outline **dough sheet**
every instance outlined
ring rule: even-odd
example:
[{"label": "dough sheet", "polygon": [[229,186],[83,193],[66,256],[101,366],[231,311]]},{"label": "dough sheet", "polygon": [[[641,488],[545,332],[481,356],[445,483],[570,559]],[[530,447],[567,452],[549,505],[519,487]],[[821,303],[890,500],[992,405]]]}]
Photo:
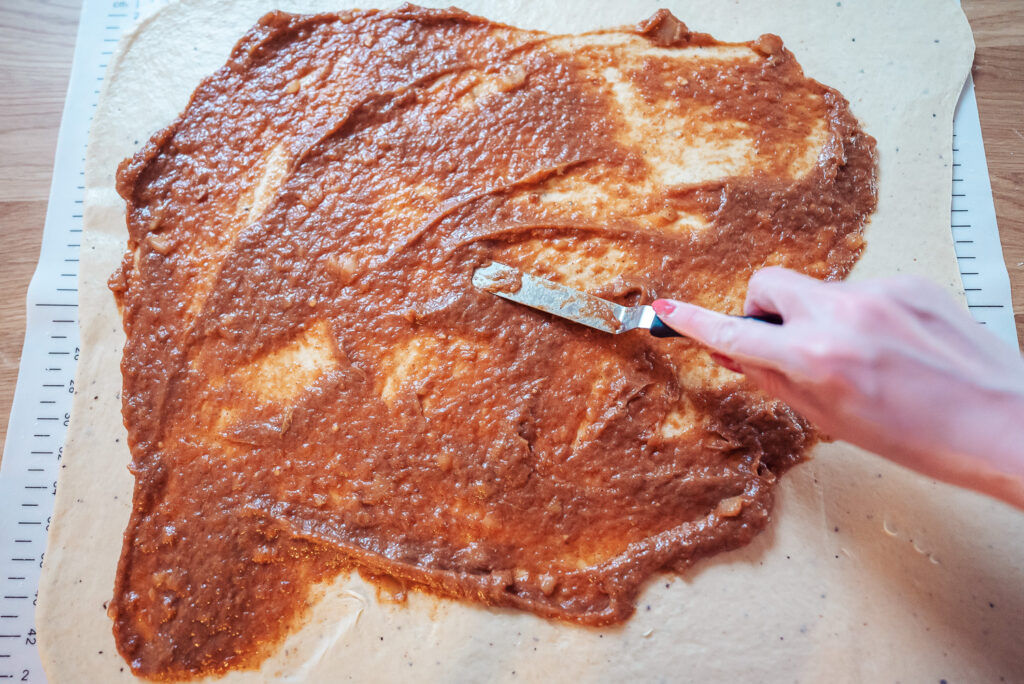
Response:
[{"label": "dough sheet", "polygon": [[[404,605],[385,601],[357,575],[340,577],[317,592],[307,620],[259,670],[232,672],[225,682],[285,681],[537,681],[553,679],[683,681],[1021,681],[1024,677],[1020,638],[1024,629],[1024,549],[1020,543],[1021,513],[984,497],[930,481],[842,443],[818,445],[812,459],[781,478],[772,524],[747,547],[702,562],[684,575],[655,578],[640,597],[636,615],[620,627],[593,629],[412,593]],[[113,188],[116,165],[182,112],[200,79],[222,65],[237,39],[266,11],[315,12],[360,6],[353,1],[181,0],[157,11],[126,36],[110,66],[93,123],[88,153],[80,286],[81,353],[71,420],[40,589],[37,626],[44,665],[51,682],[117,682],[135,679],[116,651],[106,610],[131,504],[133,483],[120,408],[122,326],[106,282],[125,250],[124,203]],[[808,75],[843,92],[866,131],[877,139],[880,164],[878,209],[867,229],[867,248],[852,278],[914,273],[932,278],[963,298],[949,227],[952,115],[974,51],[970,28],[956,1],[852,2],[669,1],[664,3],[563,0],[557,3],[470,0],[460,8],[517,26],[563,33],[636,23],[664,5],[691,28],[723,40],[750,40],[768,31],[780,35]],[[955,401],[956,397],[923,397],[922,401]]]}]

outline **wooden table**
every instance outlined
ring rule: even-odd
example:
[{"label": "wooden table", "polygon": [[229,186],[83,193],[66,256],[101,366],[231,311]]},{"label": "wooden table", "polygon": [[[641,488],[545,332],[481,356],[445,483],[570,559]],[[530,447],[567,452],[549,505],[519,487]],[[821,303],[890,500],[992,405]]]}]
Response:
[{"label": "wooden table", "polygon": [[[80,4],[79,0],[0,0],[0,294],[0,443],[5,435],[23,341],[26,290],[38,257],[50,184],[53,158],[72,57]],[[977,46],[974,75],[986,149],[1004,255],[1011,280],[1018,337],[1024,342],[1024,4],[997,0],[964,0],[963,5],[973,27]]]}]

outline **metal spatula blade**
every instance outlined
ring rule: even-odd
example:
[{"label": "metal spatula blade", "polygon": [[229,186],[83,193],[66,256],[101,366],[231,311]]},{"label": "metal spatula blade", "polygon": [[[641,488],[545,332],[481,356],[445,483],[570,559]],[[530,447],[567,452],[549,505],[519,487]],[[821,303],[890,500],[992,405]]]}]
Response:
[{"label": "metal spatula blade", "polygon": [[[683,337],[658,318],[652,307],[645,305],[626,307],[572,288],[526,273],[500,262],[493,262],[475,270],[472,280],[474,286],[500,297],[607,333],[618,334],[637,329],[647,330],[655,337]],[[784,322],[776,313],[742,317],[778,325]]]},{"label": "metal spatula blade", "polygon": [[475,271],[472,280],[474,286],[503,298],[607,333],[618,334],[638,328],[646,329],[658,336],[679,336],[662,322],[649,305],[625,307],[595,296],[526,273],[502,263],[494,262]]}]

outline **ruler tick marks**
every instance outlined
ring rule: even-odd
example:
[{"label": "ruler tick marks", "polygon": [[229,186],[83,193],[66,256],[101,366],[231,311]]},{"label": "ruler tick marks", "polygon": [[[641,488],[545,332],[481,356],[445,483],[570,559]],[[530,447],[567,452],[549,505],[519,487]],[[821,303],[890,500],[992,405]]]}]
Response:
[{"label": "ruler tick marks", "polygon": [[[54,187],[63,193],[58,225],[47,227],[47,233],[59,235],[54,241],[57,246],[66,245],[65,251],[50,255],[46,264],[41,259],[39,268],[47,267],[50,279],[49,294],[42,297],[53,300],[41,308],[52,315],[71,315],[72,319],[51,319],[54,329],[66,331],[68,335],[51,335],[53,350],[45,349],[47,359],[67,364],[68,368],[48,368],[45,373],[36,373],[52,381],[33,385],[31,391],[54,398],[38,400],[37,405],[53,406],[53,413],[63,414],[55,405],[65,406],[65,393],[69,384],[52,382],[63,378],[58,373],[72,373],[74,366],[60,356],[70,356],[72,352],[60,350],[78,348],[76,304],[63,304],[62,300],[76,302],[78,288],[73,286],[78,274],[67,269],[77,267],[80,244],[70,240],[80,239],[84,188],[84,173],[73,148],[67,158],[74,165],[61,172],[63,176],[54,178]],[[17,680],[24,673],[39,677],[39,665],[34,646],[21,647],[19,640],[29,633],[33,617],[28,602],[37,586],[39,557],[30,557],[37,549],[32,543],[46,540],[39,521],[18,521],[18,535],[9,535],[7,556],[18,556],[6,570],[10,572],[25,571],[25,576],[9,575],[6,579],[12,583],[2,589],[7,603],[0,604],[3,638],[11,650],[1,648],[0,658],[7,658],[0,679]],[[151,0],[135,0],[128,2],[107,0],[103,3],[88,3],[83,14],[88,15],[93,32],[88,38],[88,53],[82,45],[75,49],[80,54],[88,54],[91,60],[84,64],[86,70],[75,86],[85,107],[86,117],[79,117],[65,126],[84,137],[92,111],[96,109],[95,98],[97,83],[103,80],[102,72],[112,56],[122,28],[140,8],[151,6]],[[952,167],[952,199],[956,207],[951,214],[952,229],[971,230],[971,215],[965,208],[973,207],[968,191],[974,192],[973,178],[975,174],[970,155],[977,133],[969,129],[960,131],[959,138],[954,132]],[[45,439],[50,441],[30,443],[36,448],[31,452],[24,443],[11,457],[25,459],[33,465],[44,465],[48,468],[28,468],[18,465],[18,472],[32,480],[48,482],[55,478],[42,475],[46,470],[56,467],[54,455],[63,441],[62,427],[47,424],[58,433],[33,435],[37,439]],[[9,503],[13,523],[19,519],[15,511],[45,520],[52,504],[51,485],[20,484],[12,486],[12,496],[18,496],[14,486],[25,485],[20,497],[39,501],[22,503],[20,508],[16,498]],[[984,261],[973,259],[975,240],[955,240],[955,245],[961,256],[970,257],[959,261],[961,266],[979,268],[974,272],[961,272],[963,277],[975,276],[986,270]],[[988,228],[989,219],[977,218],[978,225],[969,233],[981,243]],[[972,306],[972,310],[984,316],[989,315],[982,310],[998,305],[989,303]],[[986,290],[985,294],[971,295],[980,299],[1000,301]],[[969,293],[982,292],[982,286],[964,289]],[[46,334],[39,331],[36,340],[45,342]],[[76,188],[75,198],[68,198],[70,188]],[[44,456],[51,460],[35,460],[36,456]],[[952,232],[954,236],[961,237],[967,234]],[[977,282],[968,280],[973,286],[983,279],[977,278]],[[61,394],[46,391],[61,389]],[[69,287],[55,287],[58,282]],[[67,324],[75,327],[55,327]],[[72,250],[71,258],[64,258]],[[42,319],[41,324],[50,325]]]}]

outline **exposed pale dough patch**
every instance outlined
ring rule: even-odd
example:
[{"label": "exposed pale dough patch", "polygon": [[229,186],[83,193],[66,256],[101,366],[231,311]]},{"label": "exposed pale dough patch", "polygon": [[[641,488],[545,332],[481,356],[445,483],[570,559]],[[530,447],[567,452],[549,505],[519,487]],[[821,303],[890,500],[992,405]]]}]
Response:
[{"label": "exposed pale dough patch", "polygon": [[[682,117],[678,109],[645,102],[631,82],[623,76],[623,66],[605,67],[601,73],[625,116],[626,125],[621,132],[623,142],[630,146],[644,149],[644,159],[654,173],[653,185],[682,186],[749,174],[755,169],[768,170],[777,160],[758,156],[756,133],[746,122],[733,119],[722,119],[705,107],[688,108]],[[786,171],[790,178],[800,178],[813,169],[828,138],[827,122],[822,118],[815,122],[814,129],[796,150]]]},{"label": "exposed pale dough patch", "polygon": [[710,125],[700,126],[701,133],[694,132],[682,139],[686,144],[666,146],[650,150],[646,159],[664,185],[688,185],[710,180],[720,180],[746,172],[757,165],[755,140],[744,131],[745,126],[739,122],[721,122],[717,131],[708,130]]},{"label": "exposed pale dough patch", "polygon": [[666,439],[677,439],[693,431],[697,426],[696,422],[700,417],[689,401],[684,399],[676,408],[667,415],[660,431],[661,436]]},{"label": "exposed pale dough patch", "polygon": [[808,136],[802,154],[794,156],[790,164],[790,177],[799,178],[805,176],[815,168],[821,153],[829,138],[829,131],[825,119],[819,119]]},{"label": "exposed pale dough patch", "polygon": [[477,101],[491,95],[513,91],[525,83],[528,75],[526,68],[520,64],[513,64],[509,68],[497,73],[475,74],[469,76],[473,83],[462,97],[455,103],[461,109],[468,109],[476,105]]},{"label": "exposed pale dough patch", "polygon": [[251,391],[258,401],[290,402],[294,400],[323,374],[337,367],[332,334],[327,321],[318,321],[305,332],[285,346],[237,370],[231,377],[231,381]]},{"label": "exposed pale dough patch", "polygon": [[375,374],[379,381],[377,392],[388,405],[393,404],[400,389],[418,379],[429,376],[430,372],[429,356],[437,347],[439,343],[431,337],[424,336],[411,339],[403,344],[393,346],[380,363],[382,372]]},{"label": "exposed pale dough patch", "polygon": [[[460,338],[449,337],[442,339],[425,334],[410,339],[404,343],[393,345],[380,362],[381,372],[377,373],[379,395],[387,404],[392,405],[402,391],[409,391],[415,394],[423,411],[429,413],[438,406],[446,387],[459,391],[458,377],[469,369],[471,364],[481,362],[486,356],[486,350]],[[448,360],[442,368],[437,361],[440,357]]]},{"label": "exposed pale dough patch", "polygon": [[507,253],[521,263],[530,264],[531,272],[551,277],[563,284],[580,290],[594,290],[610,283],[625,272],[631,262],[627,254],[619,247],[609,243],[606,252],[596,259],[561,248],[557,242],[549,240],[528,240],[509,248]]},{"label": "exposed pale dough patch", "polygon": [[758,55],[750,47],[743,45],[691,46],[667,48],[653,46],[645,37],[617,34],[593,34],[591,35],[565,36],[546,42],[550,47],[572,54],[584,48],[619,48],[628,46],[632,62],[638,62],[647,57],[665,57],[681,61],[690,60],[703,62],[718,60],[725,62],[752,61],[758,59]]},{"label": "exposed pale dough patch", "polygon": [[[264,155],[262,167],[258,181],[249,186],[253,189],[240,197],[235,208],[235,219],[227,232],[208,249],[210,258],[218,259],[227,251],[231,249],[239,233],[248,225],[259,218],[269,205],[285,177],[289,160],[285,147],[281,144],[277,144]],[[191,319],[200,313],[213,284],[215,274],[211,271],[205,273],[194,281],[185,312]],[[190,251],[195,252],[200,249],[200,245],[190,246]]]},{"label": "exposed pale dough patch", "polygon": [[[590,377],[595,378],[590,390],[590,398],[586,403],[586,413],[584,419],[580,421],[570,451],[575,452],[582,444],[597,438],[599,429],[596,425],[606,407],[600,400],[608,397],[610,388],[616,377],[622,371],[607,359],[591,360]],[[585,567],[586,563],[581,559],[579,567]]]},{"label": "exposed pale dough patch", "polygon": [[415,227],[419,221],[427,220],[429,211],[439,203],[440,193],[437,188],[425,183],[421,183],[417,185],[401,186],[396,189],[396,200],[384,207],[381,216],[382,221],[390,222],[397,230],[403,227]]},{"label": "exposed pale dough patch", "polygon": [[268,151],[263,160],[263,170],[250,195],[240,201],[239,208],[248,223],[258,220],[270,203],[286,176],[288,166],[289,156],[283,144],[278,143]]}]

